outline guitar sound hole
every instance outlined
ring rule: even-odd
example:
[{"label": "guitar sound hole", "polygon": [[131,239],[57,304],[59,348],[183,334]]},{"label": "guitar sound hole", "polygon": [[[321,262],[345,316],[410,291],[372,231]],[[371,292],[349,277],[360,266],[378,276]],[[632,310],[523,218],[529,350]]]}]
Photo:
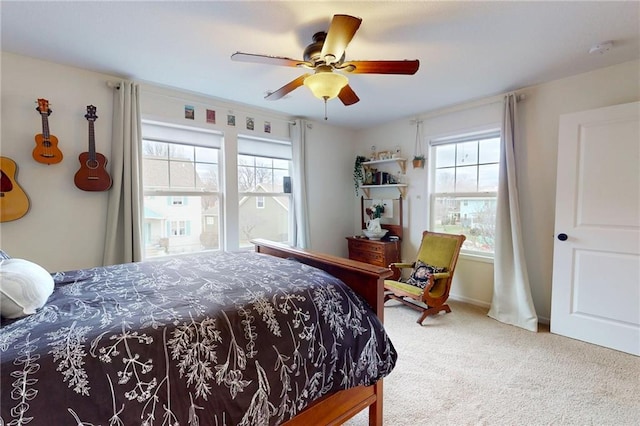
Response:
[{"label": "guitar sound hole", "polygon": [[94,170],[98,168],[99,164],[97,161],[98,160],[88,160],[86,163],[87,168]]}]

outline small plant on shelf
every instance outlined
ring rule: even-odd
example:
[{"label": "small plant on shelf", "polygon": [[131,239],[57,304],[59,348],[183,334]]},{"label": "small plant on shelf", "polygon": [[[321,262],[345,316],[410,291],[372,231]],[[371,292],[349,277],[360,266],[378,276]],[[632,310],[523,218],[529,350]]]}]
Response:
[{"label": "small plant on shelf", "polygon": [[364,180],[364,176],[362,163],[366,161],[366,158],[363,156],[356,156],[354,167],[353,175],[356,197],[359,193],[359,187],[363,184]]},{"label": "small plant on shelf", "polygon": [[413,158],[413,167],[416,168],[423,168],[425,163],[425,156],[423,155],[415,155]]}]

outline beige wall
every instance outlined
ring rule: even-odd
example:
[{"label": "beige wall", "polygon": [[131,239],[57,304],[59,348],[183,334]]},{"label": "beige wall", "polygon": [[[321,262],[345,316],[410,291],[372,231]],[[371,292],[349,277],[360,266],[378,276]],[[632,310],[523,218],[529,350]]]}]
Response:
[{"label": "beige wall", "polygon": [[[101,264],[108,193],[91,193],[78,190],[73,183],[73,177],[79,166],[77,156],[87,149],[86,105],[97,105],[96,142],[98,151],[110,158],[112,91],[105,83],[115,77],[2,52],[0,152],[18,163],[19,171],[17,180],[30,197],[31,209],[24,218],[0,224],[0,245],[12,255],[30,259],[53,271],[95,266]],[[527,98],[518,105],[523,147],[517,157],[525,251],[535,305],[540,317],[549,319],[550,306],[558,119],[560,114],[640,100],[639,61],[635,61],[520,90]],[[400,145],[404,156],[410,158],[414,153],[415,129],[408,118],[355,132],[315,121],[309,124],[307,152],[309,213],[312,249],[340,256],[347,255],[345,236],[360,233],[359,201],[354,193],[352,173],[355,154],[368,154],[371,144],[385,150]],[[218,127],[226,132],[231,149],[239,129],[226,128],[226,111],[235,111],[238,126],[244,125],[245,115],[255,116],[257,129],[264,120],[272,121],[273,136],[284,134],[287,118],[278,114],[174,89],[158,89],[151,95],[148,85],[142,111],[148,116],[182,123],[184,103],[195,104],[197,111],[207,105],[219,106]],[[482,100],[456,108],[422,114],[425,138],[478,128],[501,122],[501,104]],[[406,175],[410,185],[405,205],[405,238],[403,242],[403,258],[408,260],[415,256],[422,230],[428,227],[427,169],[412,169],[409,164]],[[493,264],[464,258],[460,262],[453,290],[453,297],[486,306],[492,301]],[[61,164],[47,166],[37,163],[31,158],[35,134],[41,133],[41,120],[35,109],[37,98],[47,98],[51,103],[50,132],[58,137],[65,159]],[[397,197],[397,191],[380,192],[380,197]],[[228,205],[238,204],[232,197],[225,200]],[[227,170],[231,180],[234,170]]]},{"label": "beige wall", "polygon": [[[521,135],[521,145],[516,158],[525,251],[533,298],[537,312],[542,321],[548,321],[550,313],[555,206],[555,189],[559,115],[567,113],[640,100],[640,74],[638,60],[520,90],[527,98],[518,104]],[[424,122],[425,139],[482,128],[501,121],[501,96],[477,101],[440,111],[425,112],[419,116]],[[419,244],[421,231],[428,228],[428,170],[413,170],[409,167],[407,177],[409,182],[406,236],[402,246],[404,260],[413,260]],[[490,306],[493,289],[493,264],[462,257],[459,263],[452,293],[453,297],[483,306]],[[410,118],[359,131],[356,136],[357,152],[366,155],[372,143],[379,149],[391,149],[398,143],[407,159],[413,155],[415,142],[415,125],[410,125]],[[354,201],[354,232],[359,228],[359,205]]]},{"label": "beige wall", "polygon": [[[1,109],[1,155],[14,159],[18,166],[17,180],[30,198],[30,210],[24,218],[0,224],[1,247],[11,255],[33,260],[49,270],[56,270],[95,266],[102,262],[108,192],[86,192],[75,188],[73,178],[80,165],[77,155],[88,150],[88,126],[85,117],[86,105],[96,105],[98,118],[95,123],[96,150],[111,159],[112,90],[105,85],[109,76],[2,52]],[[62,162],[54,165],[44,165],[33,160],[34,136],[42,132],[41,118],[35,110],[38,97],[48,99],[53,112],[49,118],[50,133],[58,138],[64,158]]]},{"label": "beige wall", "polygon": [[521,104],[520,114],[524,149],[517,157],[519,185],[524,239],[526,256],[534,301],[539,316],[549,318],[550,312],[555,210],[559,116],[566,113],[581,111],[636,101],[640,100],[640,61],[633,61],[529,88],[523,91],[527,97]]},{"label": "beige wall", "polygon": [[[108,192],[84,192],[74,186],[73,177],[79,166],[78,155],[87,150],[87,121],[84,116],[88,104],[96,105],[98,118],[95,124],[96,149],[110,159],[113,90],[106,85],[106,81],[117,81],[117,77],[2,52],[0,153],[16,161],[19,168],[17,179],[30,198],[31,210],[20,220],[0,224],[0,247],[13,256],[32,260],[52,272],[100,265],[102,261]],[[308,133],[309,203],[312,235],[311,248],[337,255],[347,254],[344,237],[350,230],[349,209],[344,209],[349,203],[352,188],[344,183],[350,179],[350,161],[352,154],[352,132],[321,123],[312,123]],[[264,137],[263,122],[270,121],[273,127],[269,137],[288,137],[288,122],[292,119],[281,114],[180,90],[143,84],[141,102],[143,116],[185,125],[198,125],[225,132],[228,182],[234,181],[235,151],[238,132]],[[49,119],[51,134],[57,136],[65,159],[59,164],[47,166],[34,161],[31,156],[35,135],[42,132],[40,116],[35,110],[38,97],[50,100],[53,113]],[[217,111],[217,125],[207,125],[204,119],[204,110],[208,107]],[[195,120],[184,120],[184,105],[193,105],[196,110]],[[226,127],[226,112],[236,114],[236,127]],[[256,132],[246,130],[246,117],[254,117]],[[237,206],[238,200],[230,192],[225,200],[227,206]],[[227,220],[234,220],[228,213]]]}]

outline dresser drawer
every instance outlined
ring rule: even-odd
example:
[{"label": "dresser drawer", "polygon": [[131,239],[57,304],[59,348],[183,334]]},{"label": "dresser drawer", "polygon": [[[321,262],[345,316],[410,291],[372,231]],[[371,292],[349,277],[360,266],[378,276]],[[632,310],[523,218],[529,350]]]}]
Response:
[{"label": "dresser drawer", "polygon": [[384,256],[380,253],[371,252],[363,251],[357,251],[353,252],[351,250],[349,255],[350,259],[359,261],[384,267],[389,266],[384,264]]},{"label": "dresser drawer", "polygon": [[349,251],[363,251],[380,253],[384,253],[384,246],[377,244],[373,244],[370,242],[365,240],[363,241],[349,241]]},{"label": "dresser drawer", "polygon": [[347,237],[349,258],[350,259],[386,268],[392,263],[400,261],[400,241],[375,241],[352,237]]}]

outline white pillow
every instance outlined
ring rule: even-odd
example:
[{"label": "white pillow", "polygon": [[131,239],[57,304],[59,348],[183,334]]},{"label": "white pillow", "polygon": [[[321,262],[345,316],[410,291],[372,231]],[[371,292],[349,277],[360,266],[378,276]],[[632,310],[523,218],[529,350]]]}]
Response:
[{"label": "white pillow", "polygon": [[0,261],[0,316],[7,318],[17,318],[36,313],[36,309],[43,307],[54,289],[54,282],[52,276],[42,267],[32,262],[22,259],[13,258]]}]

